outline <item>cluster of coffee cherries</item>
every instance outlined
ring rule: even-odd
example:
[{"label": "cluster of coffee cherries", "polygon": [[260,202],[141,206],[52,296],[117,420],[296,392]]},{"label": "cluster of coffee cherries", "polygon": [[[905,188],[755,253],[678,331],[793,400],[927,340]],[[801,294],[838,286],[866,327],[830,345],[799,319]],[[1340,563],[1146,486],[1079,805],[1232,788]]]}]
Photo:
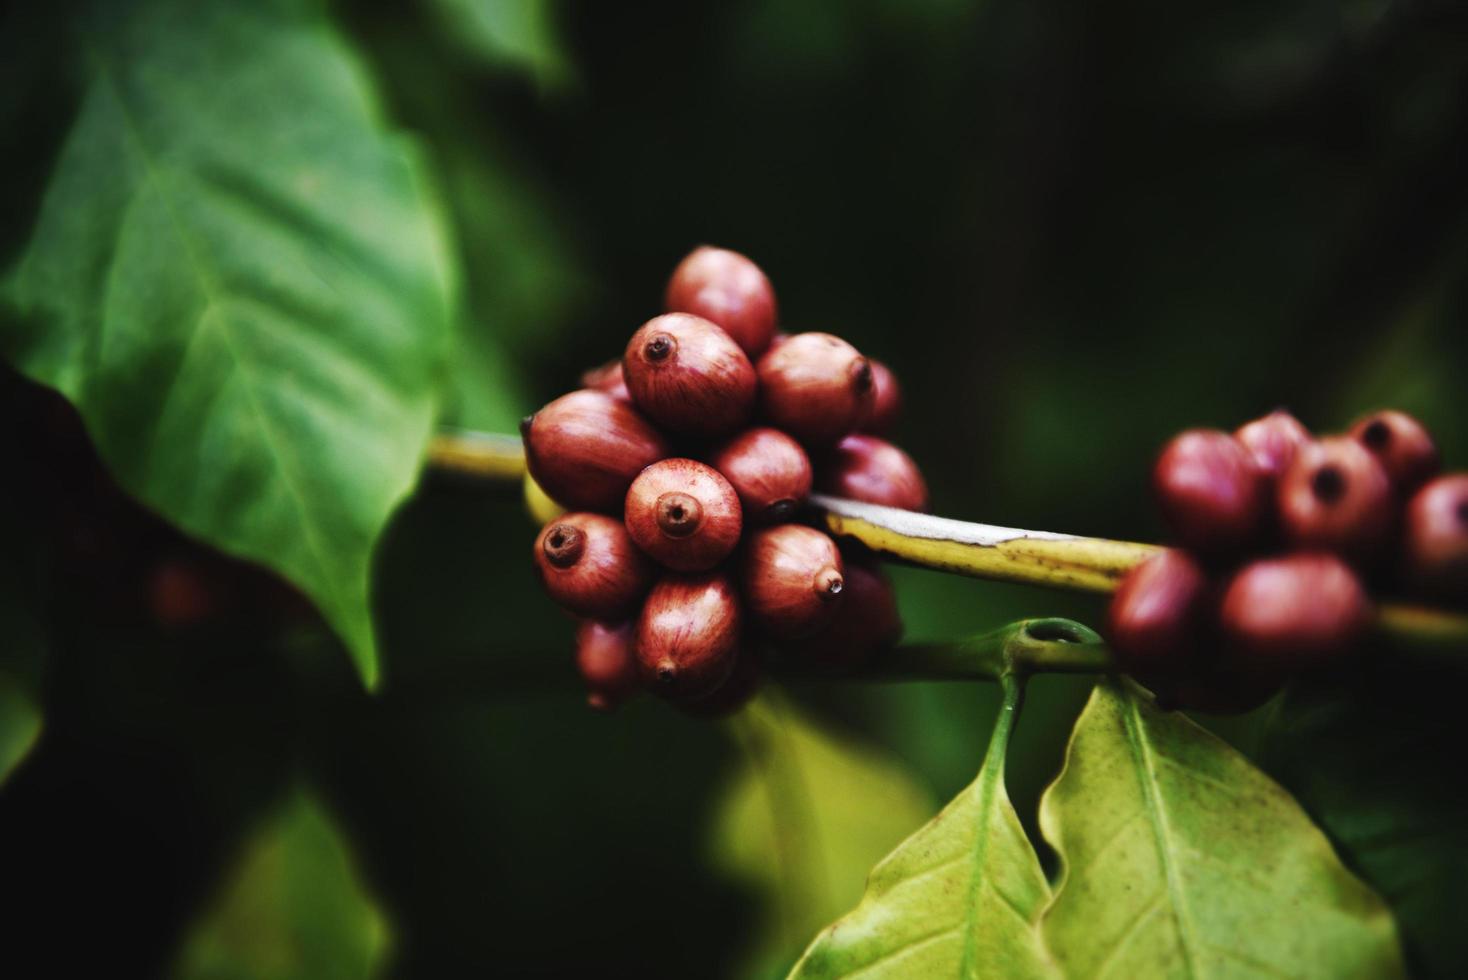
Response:
[{"label": "cluster of coffee cherries", "polygon": [[873,561],[842,550],[822,531],[793,521],[811,490],[914,511],[927,508],[927,489],[917,467],[903,451],[881,438],[899,412],[900,392],[890,370],[831,333],[778,334],[776,302],[769,280],[751,260],[733,251],[700,246],[677,266],[665,291],[665,312],[634,332],[621,359],[586,373],[582,387],[549,403],[521,424],[529,471],[538,488],[567,511],[545,525],[534,543],[534,563],[550,597],[580,619],[576,659],[595,707],[610,709],[640,690],[649,689],[696,715],[715,716],[735,710],[753,693],[768,655],[811,669],[844,669],[898,638],[901,628],[890,583]]},{"label": "cluster of coffee cherries", "polygon": [[1374,616],[1369,593],[1394,592],[1457,605],[1468,599],[1468,472],[1439,476],[1439,454],[1427,429],[1406,413],[1387,410],[1360,418],[1346,434],[1315,438],[1289,413],[1281,409],[1229,433],[1213,430],[1187,430],[1167,444],[1154,467],[1153,488],[1163,516],[1180,548],[1165,550],[1129,573],[1109,607],[1109,636],[1120,667],[1151,686],[1165,703],[1222,713],[1248,710],[1261,704],[1293,676],[1342,661],[1357,645]]}]

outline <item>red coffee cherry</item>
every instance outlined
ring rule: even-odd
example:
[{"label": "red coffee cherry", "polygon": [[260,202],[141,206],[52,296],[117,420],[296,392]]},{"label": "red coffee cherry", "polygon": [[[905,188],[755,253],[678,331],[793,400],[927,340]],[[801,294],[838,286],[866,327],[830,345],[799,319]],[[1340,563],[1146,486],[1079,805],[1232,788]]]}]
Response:
[{"label": "red coffee cherry", "polygon": [[625,401],[620,401],[603,392],[582,389],[558,398],[522,422],[521,428],[529,471],[544,491],[562,505],[574,509],[619,513],[631,481],[648,465],[668,455],[668,447],[660,434]]},{"label": "red coffee cherry", "polygon": [[1288,411],[1278,409],[1237,429],[1233,436],[1247,451],[1257,466],[1271,479],[1277,479],[1293,460],[1299,449],[1313,441],[1309,431]]},{"label": "red coffee cherry", "polygon": [[813,477],[810,459],[795,440],[777,429],[760,427],[747,430],[715,450],[710,458],[712,465],[725,476],[738,494],[746,519],[751,523],[773,524],[789,521],[810,491]]},{"label": "red coffee cherry", "polygon": [[1109,605],[1106,634],[1120,669],[1153,686],[1163,679],[1176,679],[1195,672],[1209,650],[1209,638],[1212,632],[1209,581],[1203,569],[1183,550],[1167,549],[1132,569],[1120,584]]},{"label": "red coffee cherry", "polygon": [[1460,601],[1468,600],[1468,472],[1439,477],[1421,488],[1412,498],[1406,510],[1404,545],[1407,574],[1412,581],[1432,594]]},{"label": "red coffee cherry", "polygon": [[665,307],[667,311],[693,314],[715,323],[726,331],[751,359],[759,357],[767,348],[775,331],[777,312],[775,296],[769,280],[756,264],[740,253],[710,246],[695,248],[676,268],[666,288]]},{"label": "red coffee cherry", "polygon": [[870,364],[854,347],[837,337],[824,333],[800,333],[771,348],[760,360],[757,367],[762,411],[772,424],[808,444],[831,444],[857,429],[871,415],[876,386]]},{"label": "red coffee cherry", "polygon": [[862,428],[865,432],[881,435],[888,433],[894,427],[901,412],[902,402],[901,389],[895,375],[887,365],[875,359],[868,359],[872,372],[874,393],[872,409],[869,416]]},{"label": "red coffee cherry", "polygon": [[588,688],[588,706],[601,711],[611,711],[635,695],[642,688],[634,648],[634,632],[632,623],[607,624],[593,620],[583,620],[576,632],[576,665]]},{"label": "red coffee cherry", "polygon": [[822,492],[864,502],[909,510],[924,511],[928,505],[928,493],[925,482],[915,462],[901,449],[875,436],[867,435],[851,435],[842,439],[833,452],[823,460],[820,469],[820,488]]},{"label": "red coffee cherry", "polygon": [[1393,484],[1401,495],[1408,496],[1439,472],[1440,462],[1438,451],[1429,433],[1414,417],[1400,411],[1383,410],[1361,418],[1351,427],[1349,435],[1375,454]]},{"label": "red coffee cherry", "polygon": [[673,570],[689,572],[711,569],[729,555],[739,542],[742,526],[741,505],[733,487],[716,469],[691,459],[670,458],[648,466],[633,482],[626,497],[625,523],[634,543],[655,560]]},{"label": "red coffee cherry", "polygon": [[1299,548],[1330,550],[1356,560],[1367,560],[1381,549],[1393,529],[1396,508],[1390,481],[1376,458],[1357,441],[1343,437],[1331,437],[1302,448],[1278,485],[1277,500],[1280,524],[1288,540]]},{"label": "red coffee cherry", "polygon": [[842,670],[856,667],[880,650],[894,646],[901,638],[903,627],[892,584],[878,565],[849,560],[844,564],[844,587],[839,612],[810,638],[789,643],[785,650],[792,661],[824,669]]},{"label": "red coffee cherry", "polygon": [[731,579],[720,573],[706,573],[694,576],[669,575],[658,581],[648,596],[636,626],[636,651],[640,674],[653,690],[665,697],[687,700],[709,695],[730,676],[736,662],[741,633],[742,617],[739,600]]},{"label": "red coffee cherry", "polygon": [[809,635],[828,622],[837,612],[838,600],[845,586],[843,562],[834,542],[823,533],[801,525],[786,524],[757,531],[750,538],[745,554],[741,580],[748,610],[755,624],[770,635],[786,639]]},{"label": "red coffee cherry", "polygon": [[1171,439],[1159,457],[1153,471],[1153,489],[1164,518],[1177,540],[1188,548],[1211,554],[1231,553],[1247,547],[1258,536],[1267,506],[1264,477],[1245,449],[1226,433],[1214,430],[1188,430]]},{"label": "red coffee cherry", "polygon": [[1372,608],[1359,578],[1340,558],[1326,552],[1305,552],[1252,562],[1235,574],[1224,591],[1220,609],[1220,624],[1225,643],[1222,662],[1244,676],[1279,683],[1300,671],[1319,666],[1347,652],[1369,625]]},{"label": "red coffee cherry", "polygon": [[602,391],[622,401],[631,402],[631,396],[624,379],[621,359],[617,358],[597,367],[586,370],[580,378],[584,388]]},{"label": "red coffee cherry", "polygon": [[675,312],[652,319],[635,332],[627,346],[623,361],[623,376],[636,406],[656,423],[673,432],[701,436],[718,436],[744,425],[753,411],[756,393],[756,374],[746,354],[721,328],[703,318]]},{"label": "red coffee cherry", "polygon": [[742,709],[756,694],[763,678],[763,670],[761,658],[749,648],[743,648],[736,652],[735,664],[729,677],[713,692],[700,698],[675,703],[680,710],[692,717],[709,720],[727,717]]},{"label": "red coffee cherry", "polygon": [[648,590],[652,579],[652,569],[646,558],[637,550],[621,522],[598,514],[571,512],[546,525],[537,537],[533,551],[536,568],[547,592],[554,601],[578,615],[595,619],[614,620],[630,614]]}]

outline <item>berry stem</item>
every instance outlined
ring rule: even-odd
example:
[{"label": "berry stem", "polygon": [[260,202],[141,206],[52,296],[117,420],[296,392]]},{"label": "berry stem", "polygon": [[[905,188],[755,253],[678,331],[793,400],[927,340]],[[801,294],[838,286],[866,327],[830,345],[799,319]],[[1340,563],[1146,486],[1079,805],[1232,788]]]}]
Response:
[{"label": "berry stem", "polygon": [[1017,621],[992,631],[951,643],[907,644],[882,652],[862,666],[855,676],[867,680],[975,680],[1002,681],[1010,675],[1022,676],[1037,673],[1103,673],[1112,669],[1111,653],[1097,632],[1069,619],[1048,618]]},{"label": "berry stem", "polygon": [[[1159,551],[1159,546],[973,523],[820,495],[811,496],[808,509],[812,518],[832,534],[856,540],[884,557],[911,565],[991,580],[1026,583],[1073,591],[1111,593],[1129,570]],[[524,453],[518,437],[461,430],[443,430],[430,441],[427,461],[435,468],[492,481],[518,481],[525,473]],[[1468,614],[1405,603],[1381,603],[1376,628],[1380,633],[1418,645],[1441,648],[1468,646]],[[952,676],[978,676],[971,667]]]}]

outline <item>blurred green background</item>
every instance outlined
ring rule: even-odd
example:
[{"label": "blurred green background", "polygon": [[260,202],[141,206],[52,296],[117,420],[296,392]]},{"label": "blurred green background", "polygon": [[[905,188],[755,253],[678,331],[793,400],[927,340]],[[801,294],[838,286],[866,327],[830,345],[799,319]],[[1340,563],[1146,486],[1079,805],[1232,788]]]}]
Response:
[{"label": "blurred green background", "polygon": [[[421,141],[458,239],[471,321],[454,421],[503,430],[610,356],[658,306],[665,277],[689,247],[707,241],[750,254],[775,282],[785,329],[836,331],[898,371],[908,402],[896,439],[924,466],[938,514],[1001,524],[1146,540],[1162,536],[1145,494],[1152,453],[1180,427],[1233,426],[1282,404],[1322,431],[1384,404],[1415,412],[1434,430],[1451,465],[1468,463],[1468,180],[1468,12],[1462,4],[1376,0],[1075,4],[1044,0],[888,0],[611,4],[441,0],[330,3],[328,14],[361,52],[391,120]],[[7,376],[8,550],[23,567],[56,569],[48,596],[7,595],[4,637],[14,650],[44,648],[43,724],[35,746],[0,791],[0,881],[34,915],[86,940],[45,951],[57,971],[104,948],[121,975],[264,976],[515,974],[697,976],[780,974],[819,927],[855,901],[870,863],[974,777],[998,699],[987,687],[797,684],[736,726],[699,724],[648,700],[607,718],[586,711],[570,658],[571,625],[534,586],[519,495],[430,477],[397,516],[377,556],[375,599],[387,686],[368,697],[334,642],[310,622],[281,629],[231,622],[165,634],[125,609],[139,554],[212,559],[112,494],[83,448],[62,452],[68,421],[28,385]],[[0,258],[7,265],[26,238],[74,96],[57,67],[7,61]],[[910,638],[953,638],[1030,614],[1099,619],[1100,601],[903,570],[896,573]],[[1011,793],[1026,820],[1055,769],[1085,682],[1043,678],[1034,684],[1011,762]],[[760,756],[800,759],[814,813],[760,815]],[[11,10],[5,33],[44,51],[66,8]],[[136,526],[115,564],[96,564],[93,538]],[[6,929],[23,946],[45,936],[21,917]],[[770,841],[769,820],[794,827],[794,844]],[[44,507],[54,520],[39,528],[15,507]],[[1248,721],[1226,731],[1251,749]]]}]

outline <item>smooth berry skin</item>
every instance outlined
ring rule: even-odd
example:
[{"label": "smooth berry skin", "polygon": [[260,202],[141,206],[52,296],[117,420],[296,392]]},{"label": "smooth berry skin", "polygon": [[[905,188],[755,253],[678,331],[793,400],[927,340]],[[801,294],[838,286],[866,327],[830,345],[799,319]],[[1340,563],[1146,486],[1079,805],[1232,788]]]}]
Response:
[{"label": "smooth berry skin", "polygon": [[819,469],[819,486],[823,493],[868,503],[914,511],[926,511],[929,501],[927,486],[915,462],[900,448],[876,436],[860,434],[843,438],[831,453],[822,459]]},{"label": "smooth berry skin", "polygon": [[635,646],[639,672],[646,685],[661,696],[677,700],[690,700],[710,695],[730,677],[736,664],[743,624],[740,600],[731,578],[721,573],[704,573],[692,576],[668,575],[656,583],[647,597],[637,622]]},{"label": "smooth berry skin", "polygon": [[747,521],[752,524],[771,524],[789,522],[812,489],[813,474],[810,459],[798,442],[778,429],[758,426],[743,432],[714,450],[710,457],[711,464],[727,479],[738,495]]},{"label": "smooth berry skin", "polygon": [[670,432],[700,437],[715,437],[727,434],[747,423],[755,407],[757,381],[755,371],[748,357],[727,333],[710,321],[689,314],[673,313],[653,318],[632,335],[623,357],[623,377],[635,405],[651,420]]},{"label": "smooth berry skin", "polygon": [[776,330],[777,306],[773,288],[762,270],[752,261],[738,252],[710,246],[702,246],[693,250],[675,269],[666,288],[664,309],[668,312],[681,312],[696,315],[716,324],[726,331],[751,359],[758,358],[767,349]]},{"label": "smooth berry skin", "polygon": [[1333,436],[1303,448],[1280,480],[1277,492],[1278,518],[1286,539],[1297,548],[1335,552],[1354,561],[1368,562],[1381,552],[1394,528],[1397,508],[1390,480],[1375,456],[1354,439]]},{"label": "smooth berry skin", "polygon": [[661,434],[628,403],[600,391],[581,389],[558,398],[521,423],[528,470],[547,495],[567,508],[619,514],[629,485],[643,468],[668,455],[669,449]]},{"label": "smooth berry skin", "polygon": [[577,629],[575,662],[588,690],[587,705],[598,711],[612,711],[638,693],[642,685],[635,654],[633,624],[629,622],[610,624],[584,619]]},{"label": "smooth berry skin", "polygon": [[845,584],[843,560],[832,539],[820,531],[800,525],[788,524],[760,530],[751,535],[744,555],[741,583],[751,621],[763,632],[778,639],[793,639],[811,635],[829,622],[837,614]]},{"label": "smooth berry skin", "polygon": [[1372,606],[1356,573],[1336,555],[1324,552],[1300,552],[1248,564],[1234,574],[1223,592],[1218,617],[1224,642],[1223,662],[1241,675],[1269,684],[1281,683],[1300,672],[1320,667],[1347,653],[1363,635],[1370,622]]},{"label": "smooth berry skin", "polygon": [[581,375],[581,381],[584,388],[602,391],[622,401],[631,403],[632,399],[624,379],[622,363],[620,358],[587,370]]},{"label": "smooth berry skin", "polygon": [[900,417],[902,406],[901,388],[893,371],[883,362],[869,358],[873,381],[873,392],[872,407],[868,417],[862,427],[862,431],[877,435],[884,435],[891,432]]},{"label": "smooth berry skin", "polygon": [[1279,409],[1237,428],[1233,436],[1245,449],[1258,467],[1272,481],[1277,480],[1289,466],[1300,449],[1313,441],[1310,432],[1288,411]]},{"label": "smooth berry skin", "polygon": [[892,583],[877,565],[846,559],[844,567],[844,588],[839,611],[827,624],[807,639],[791,642],[785,646],[785,652],[792,662],[819,669],[839,672],[856,668],[880,651],[895,645],[902,637],[903,627]]},{"label": "smooth berry skin", "polygon": [[1121,582],[1108,607],[1106,634],[1119,668],[1149,684],[1193,674],[1210,645],[1210,591],[1208,578],[1202,567],[1184,551],[1168,548],[1132,569]]},{"label": "smooth berry skin", "polygon": [[1468,472],[1442,476],[1429,482],[1414,494],[1406,509],[1403,547],[1407,578],[1424,591],[1456,603],[1468,604]]},{"label": "smooth berry skin", "polygon": [[1436,445],[1424,426],[1409,414],[1393,410],[1383,410],[1361,418],[1350,429],[1348,433],[1376,456],[1399,494],[1405,498],[1440,471],[1440,458]]},{"label": "smooth berry skin", "polygon": [[703,463],[683,458],[670,458],[650,465],[634,480],[626,495],[625,523],[632,540],[644,552],[664,567],[677,571],[692,572],[710,570],[729,556],[739,542],[743,524],[741,503],[733,487],[720,472]]},{"label": "smooth berry skin", "polygon": [[875,385],[870,363],[848,342],[825,332],[795,334],[769,350],[757,363],[761,411],[770,424],[785,431],[808,446],[829,446],[859,428],[869,417],[874,405]]},{"label": "smooth berry skin", "polygon": [[1153,470],[1153,490],[1165,521],[1179,544],[1211,556],[1229,554],[1245,549],[1258,538],[1266,512],[1267,497],[1265,477],[1244,448],[1227,433],[1214,430],[1189,430],[1178,435],[1165,446]]},{"label": "smooth berry skin", "polygon": [[761,685],[764,673],[761,657],[746,646],[737,651],[734,666],[730,676],[711,693],[696,699],[673,702],[681,711],[691,717],[707,720],[726,718],[738,712],[751,701]]},{"label": "smooth berry skin", "polygon": [[622,523],[600,514],[580,512],[566,514],[545,526],[537,537],[533,551],[535,566],[544,587],[553,600],[578,616],[604,620],[618,620],[633,612],[652,584],[653,568],[644,555],[636,548]]}]

